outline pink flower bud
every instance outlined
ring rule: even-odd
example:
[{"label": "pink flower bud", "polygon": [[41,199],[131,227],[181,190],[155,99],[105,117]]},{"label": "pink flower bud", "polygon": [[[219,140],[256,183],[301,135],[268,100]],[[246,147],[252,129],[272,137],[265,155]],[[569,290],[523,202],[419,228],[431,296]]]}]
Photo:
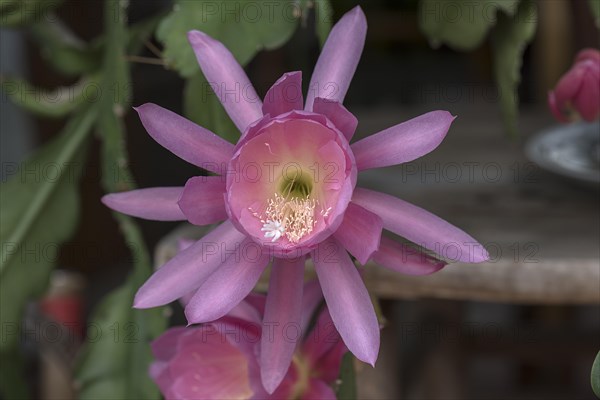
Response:
[{"label": "pink flower bud", "polygon": [[549,106],[556,119],[561,122],[569,122],[582,118],[587,121],[591,122],[599,118],[600,110],[600,51],[593,49],[584,49],[578,54],[572,67],[560,80],[553,91],[549,92],[548,100]]}]

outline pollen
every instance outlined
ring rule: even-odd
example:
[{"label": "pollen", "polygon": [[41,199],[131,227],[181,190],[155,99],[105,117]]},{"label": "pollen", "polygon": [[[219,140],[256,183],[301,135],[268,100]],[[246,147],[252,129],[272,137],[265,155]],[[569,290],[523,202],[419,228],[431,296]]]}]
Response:
[{"label": "pollen", "polygon": [[318,201],[307,196],[303,198],[297,197],[286,198],[276,193],[268,200],[266,208],[262,215],[253,211],[253,215],[258,218],[263,225],[261,230],[265,232],[264,237],[269,238],[274,242],[284,237],[292,243],[297,243],[304,237],[312,232],[316,222],[314,216]]}]

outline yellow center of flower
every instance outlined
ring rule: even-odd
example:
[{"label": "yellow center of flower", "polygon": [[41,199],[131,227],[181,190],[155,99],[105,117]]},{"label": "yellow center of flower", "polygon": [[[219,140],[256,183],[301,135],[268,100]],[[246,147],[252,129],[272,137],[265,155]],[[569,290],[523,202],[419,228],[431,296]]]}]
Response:
[{"label": "yellow center of flower", "polygon": [[[265,232],[264,236],[274,242],[283,237],[287,238],[291,243],[298,243],[302,238],[311,233],[317,222],[315,218],[315,210],[320,202],[312,196],[314,183],[312,177],[306,172],[300,171],[290,177],[283,177],[279,185],[279,191],[267,200],[266,207],[264,213],[260,214],[251,210],[254,216],[258,218],[263,225],[261,230]],[[329,211],[321,211],[321,216],[326,217]]]}]

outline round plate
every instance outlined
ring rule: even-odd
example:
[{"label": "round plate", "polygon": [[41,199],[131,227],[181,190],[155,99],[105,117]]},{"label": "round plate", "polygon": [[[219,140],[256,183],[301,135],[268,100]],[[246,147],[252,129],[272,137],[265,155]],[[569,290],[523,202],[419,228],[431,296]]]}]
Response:
[{"label": "round plate", "polygon": [[575,179],[590,184],[600,184],[600,122],[590,123],[580,122],[572,124],[558,126],[535,135],[526,145],[526,153],[529,159],[545,169],[560,175]]}]

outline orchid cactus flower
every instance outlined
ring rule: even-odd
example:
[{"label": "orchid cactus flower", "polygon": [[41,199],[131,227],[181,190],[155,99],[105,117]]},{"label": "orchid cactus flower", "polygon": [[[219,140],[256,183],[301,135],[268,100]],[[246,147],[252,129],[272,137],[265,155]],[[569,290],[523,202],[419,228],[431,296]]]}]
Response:
[{"label": "orchid cactus flower", "polygon": [[553,91],[549,92],[548,99],[549,106],[556,119],[560,122],[568,122],[582,118],[591,123],[600,117],[600,51],[590,48],[579,52],[572,67],[560,80]]},{"label": "orchid cactus flower", "polygon": [[[326,307],[317,316],[315,326],[309,331],[309,323],[322,298],[317,281],[310,281],[304,287],[305,294],[302,306],[302,319],[298,325],[289,325],[277,332],[273,329],[262,330],[266,299],[264,295],[251,294],[224,317],[214,322],[195,327],[179,327],[171,328],[152,343],[155,360],[150,367],[150,374],[167,400],[176,399],[337,399],[331,385],[338,379],[342,357],[347,350],[334,327]],[[284,334],[284,341],[294,337],[302,337],[301,343],[296,344],[292,364],[284,373],[281,383],[270,396],[263,387],[259,365],[260,342],[273,341],[278,334]],[[274,328],[277,324],[274,320],[270,327]]]},{"label": "orchid cactus flower", "polygon": [[[286,73],[270,88],[261,102],[243,70],[228,50],[219,42],[199,31],[190,31],[188,37],[201,69],[241,134],[236,145],[170,111],[153,104],[145,104],[137,108],[142,124],[156,141],[183,159],[217,175],[192,177],[183,187],[150,188],[104,196],[103,202],[114,210],[137,217],[155,220],[186,220],[199,226],[225,221],[194,244],[178,254],[152,275],[136,294],[134,308],[158,307],[194,292],[184,311],[189,323],[205,323],[223,317],[250,292],[272,259],[272,270],[264,318],[284,324],[299,322],[301,312],[303,271],[307,256],[312,258],[333,321],[347,347],[361,360],[374,365],[379,350],[379,327],[373,306],[360,274],[348,252],[364,265],[370,258],[380,265],[402,273],[429,274],[442,268],[446,263],[431,257],[409,251],[403,246],[382,236],[382,230],[386,229],[434,252],[451,245],[459,249],[456,261],[481,262],[488,258],[487,251],[466,233],[425,210],[383,193],[355,187],[359,171],[409,162],[433,150],[443,140],[454,118],[447,111],[434,111],[389,128],[349,145],[358,121],[342,104],[363,48],[366,32],[366,19],[360,7],[356,7],[341,18],[331,31],[313,72],[306,101],[301,96],[301,72]],[[295,343],[282,341],[278,334],[273,342],[265,343],[261,351],[269,375],[281,378],[291,362]],[[276,379],[266,385],[267,392],[272,392],[278,383]]]}]

